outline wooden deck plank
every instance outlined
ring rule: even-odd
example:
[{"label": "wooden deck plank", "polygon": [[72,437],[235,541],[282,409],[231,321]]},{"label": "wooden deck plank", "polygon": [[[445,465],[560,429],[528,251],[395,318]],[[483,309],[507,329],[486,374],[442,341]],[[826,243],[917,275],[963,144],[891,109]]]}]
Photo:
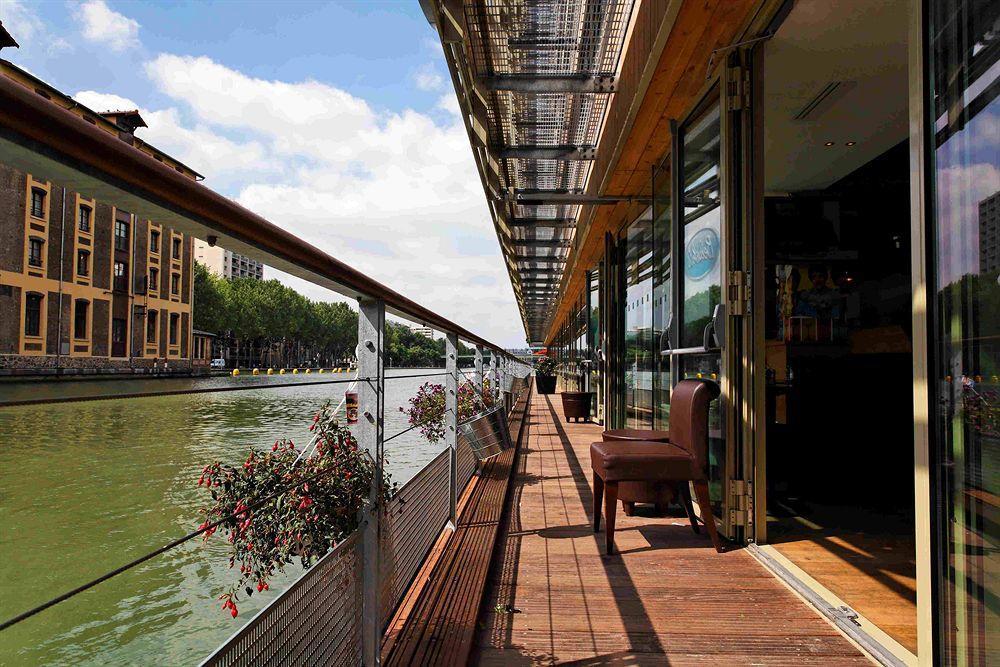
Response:
[{"label": "wooden deck plank", "polygon": [[695,535],[683,517],[618,516],[617,555],[603,556],[603,536],[592,533],[589,443],[600,438],[600,425],[564,423],[558,396],[532,398],[528,435],[523,444],[510,497],[511,509],[498,545],[488,594],[483,603],[473,661],[482,664],[668,664],[854,665],[871,663],[859,650],[744,551],[736,549],[717,555],[705,534]]},{"label": "wooden deck plank", "polygon": [[[466,493],[455,531],[441,538],[435,546],[434,561],[426,563],[383,639],[382,662],[386,665],[436,664],[465,664],[472,649],[477,629],[476,623],[486,587],[494,550],[500,531],[516,450],[512,449],[486,462]],[[512,437],[518,438],[521,432],[520,420],[511,420]]]}]

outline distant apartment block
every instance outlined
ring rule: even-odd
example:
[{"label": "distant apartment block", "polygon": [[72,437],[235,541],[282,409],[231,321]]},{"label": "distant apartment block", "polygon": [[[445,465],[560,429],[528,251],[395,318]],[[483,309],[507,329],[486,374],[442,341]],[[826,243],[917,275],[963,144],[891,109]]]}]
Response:
[{"label": "distant apartment block", "polygon": [[979,241],[980,273],[991,273],[1000,271],[1000,191],[979,202]]},{"label": "distant apartment block", "polygon": [[[0,276],[0,368],[150,368],[167,362],[172,369],[190,368],[192,343],[193,239],[154,220],[140,219],[114,201],[104,201],[38,175],[0,165]],[[94,125],[192,179],[201,179],[198,173],[134,136],[137,128],[147,126],[136,110],[97,113],[6,61],[0,59],[0,74],[22,85],[53,103],[85,118]]]},{"label": "distant apartment block", "polygon": [[429,339],[434,340],[434,331],[429,327],[424,327],[416,326],[411,328],[412,331],[417,334]]},{"label": "distant apartment block", "polygon": [[217,246],[210,246],[207,242],[200,239],[195,239],[195,259],[204,265],[215,274],[227,279],[240,278],[251,278],[259,280],[263,279],[263,264],[246,256],[225,249]]}]

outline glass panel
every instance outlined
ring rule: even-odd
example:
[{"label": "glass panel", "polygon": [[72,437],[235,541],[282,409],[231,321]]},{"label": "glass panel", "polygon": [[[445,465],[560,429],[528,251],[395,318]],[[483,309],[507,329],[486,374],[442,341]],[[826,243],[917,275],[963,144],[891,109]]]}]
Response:
[{"label": "glass panel", "polygon": [[683,216],[684,270],[681,347],[694,347],[703,345],[703,333],[721,296],[721,201],[719,185],[720,147],[720,112],[717,104],[683,130],[683,177],[684,189]]},{"label": "glass panel", "polygon": [[935,664],[974,665],[996,664],[1000,642],[1000,371],[1000,135],[1000,31],[1000,3],[983,0],[930,0],[928,4],[929,106],[932,126],[934,259],[936,287],[932,350],[937,367],[931,369],[932,404],[937,407],[932,434],[933,477],[935,492],[935,565],[939,608],[934,611],[938,625]]},{"label": "glass panel", "polygon": [[595,421],[603,422],[603,397],[601,377],[601,366],[598,351],[601,347],[600,328],[600,284],[599,279],[600,271],[596,270],[588,275],[589,290],[588,334],[590,342],[590,363],[588,367],[588,390],[595,393],[593,410]]},{"label": "glass panel", "polygon": [[652,333],[652,235],[651,210],[645,215],[630,225],[626,233],[626,249],[624,266],[626,290],[625,295],[625,404],[626,412],[625,427],[630,428],[652,428],[652,386],[653,364],[651,345]]},{"label": "glass panel", "polygon": [[[713,511],[717,517],[723,517],[723,485],[726,455],[720,398],[716,398],[710,405],[709,414],[709,482]],[[705,354],[690,354],[678,355],[679,365],[679,379],[708,379],[720,382],[720,356],[717,352]]]},{"label": "glass panel", "polygon": [[671,255],[671,234],[672,224],[670,155],[653,175],[653,237],[654,247],[653,270],[653,364],[655,368],[654,379],[654,428],[668,430],[669,402],[670,390],[672,385],[670,371],[671,360],[669,355],[661,353],[669,349],[673,314]]}]

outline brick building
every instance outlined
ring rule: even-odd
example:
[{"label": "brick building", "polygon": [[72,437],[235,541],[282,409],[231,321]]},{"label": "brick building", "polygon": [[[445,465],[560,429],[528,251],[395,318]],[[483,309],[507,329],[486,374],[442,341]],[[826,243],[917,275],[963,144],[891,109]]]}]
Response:
[{"label": "brick building", "polygon": [[[31,369],[97,369],[120,368],[151,369],[166,362],[173,371],[192,367],[193,239],[156,221],[140,219],[113,201],[102,201],[0,163],[0,298],[0,371]],[[0,60],[0,74],[34,90],[38,95],[81,116],[102,129],[191,178],[201,179],[199,174],[135,136],[135,130],[146,125],[137,111],[94,112],[7,61]]]}]

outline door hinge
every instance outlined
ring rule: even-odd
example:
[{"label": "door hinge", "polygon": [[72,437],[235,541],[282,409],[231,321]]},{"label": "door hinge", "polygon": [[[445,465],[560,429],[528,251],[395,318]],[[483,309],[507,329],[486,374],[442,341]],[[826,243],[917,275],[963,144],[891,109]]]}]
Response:
[{"label": "door hinge", "polygon": [[750,310],[750,276],[749,272],[740,271],[730,271],[728,275],[728,300],[730,307],[730,313],[734,316],[741,316],[749,314]]},{"label": "door hinge", "polygon": [[750,76],[749,69],[739,66],[731,66],[727,68],[726,79],[726,92],[727,106],[728,110],[736,111],[750,108],[749,90]]},{"label": "door hinge", "polygon": [[748,526],[752,515],[752,483],[744,480],[730,480],[730,523],[734,526]]}]

